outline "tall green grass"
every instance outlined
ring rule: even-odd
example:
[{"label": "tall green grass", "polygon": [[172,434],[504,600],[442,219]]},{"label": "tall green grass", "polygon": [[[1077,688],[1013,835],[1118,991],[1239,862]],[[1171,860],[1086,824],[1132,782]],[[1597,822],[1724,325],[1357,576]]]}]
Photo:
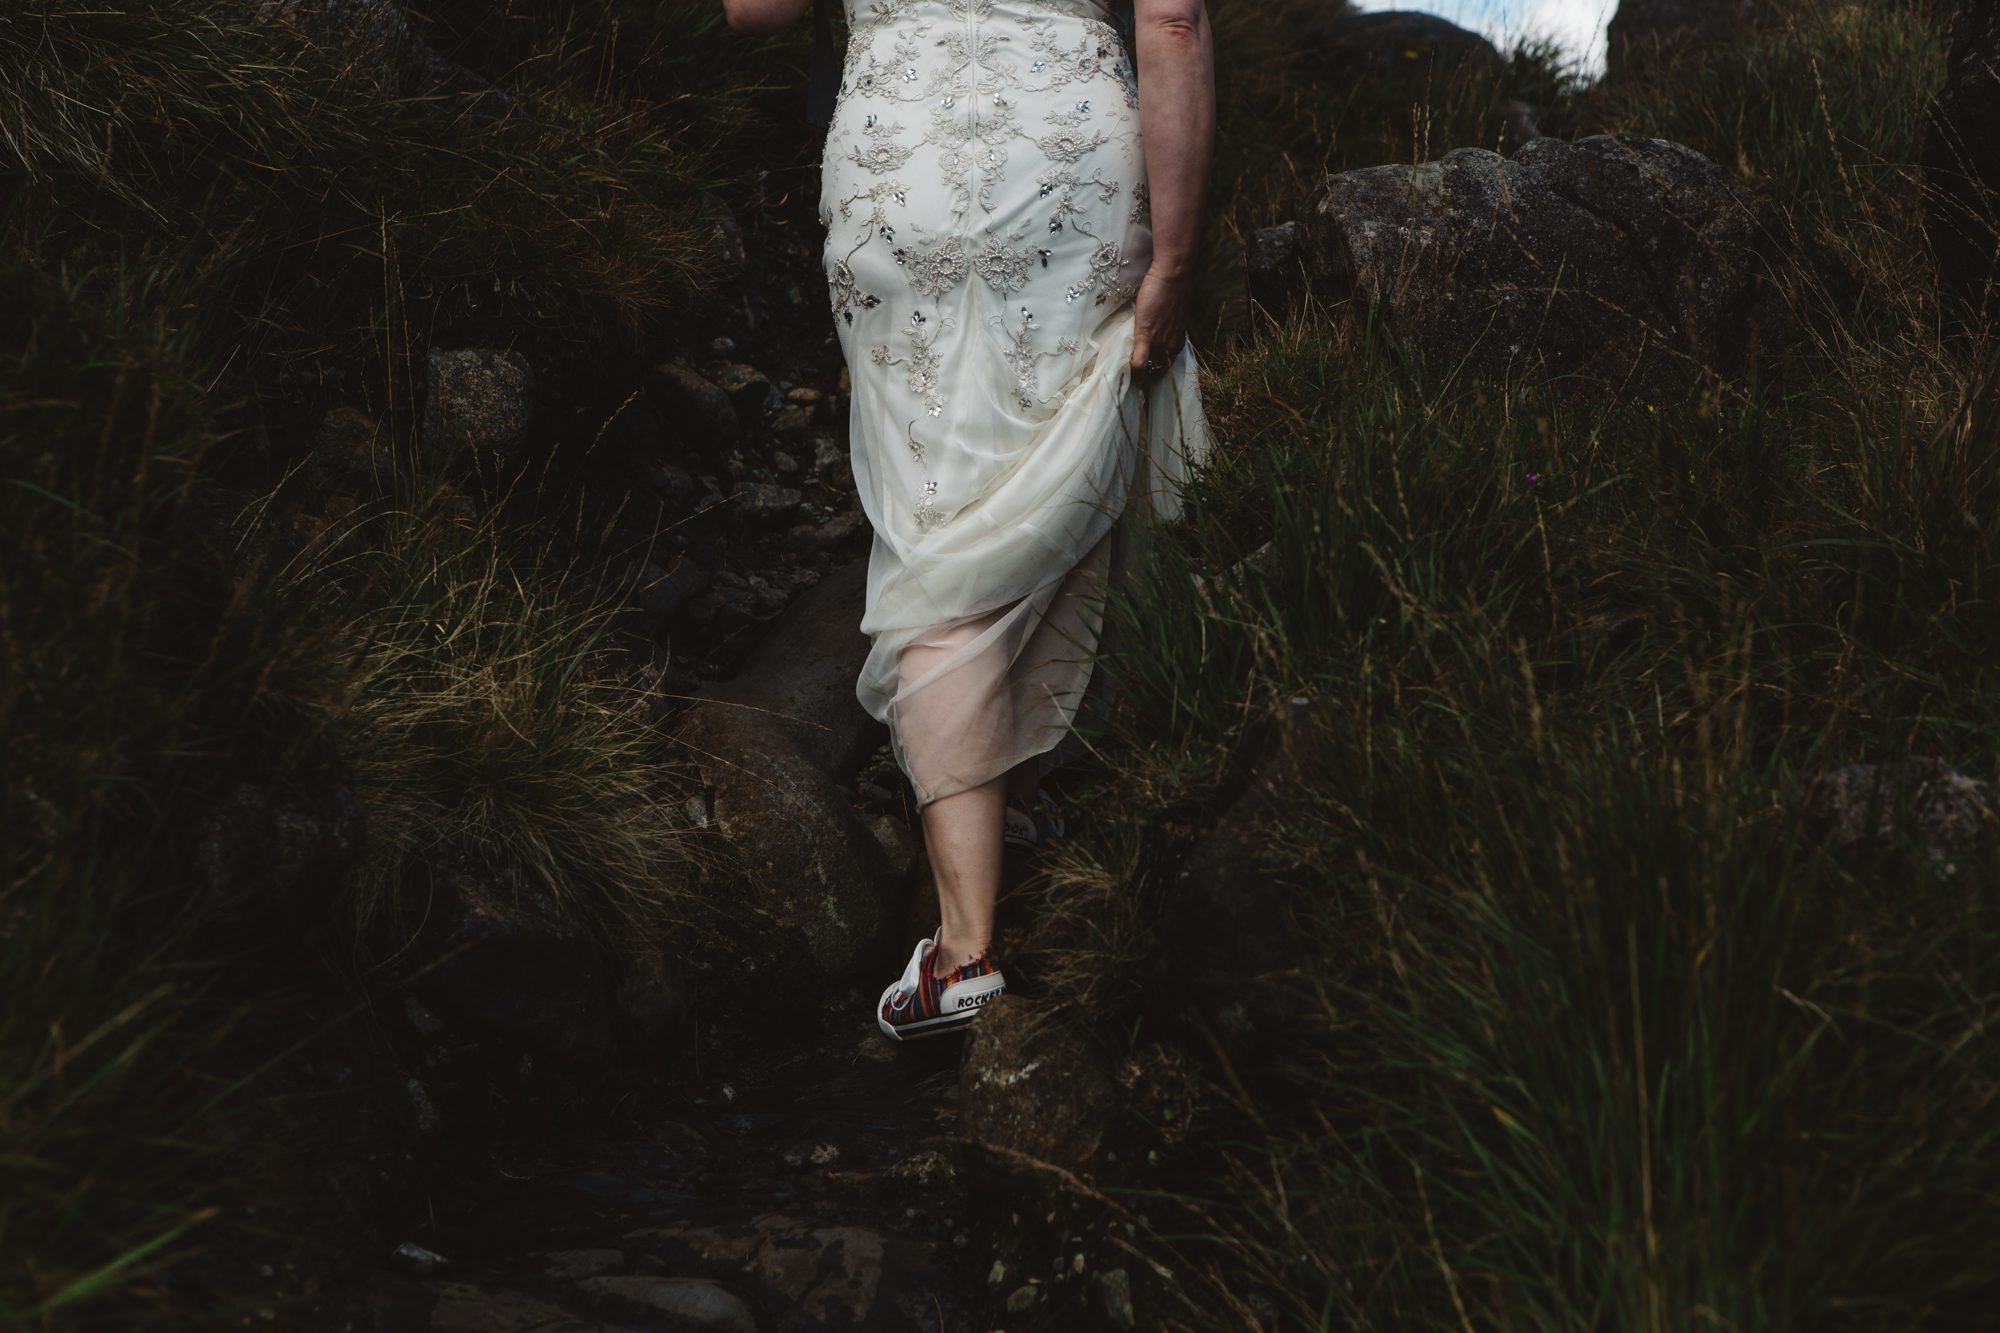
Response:
[{"label": "tall green grass", "polygon": [[[527,6],[500,32],[443,5],[431,35],[499,76],[524,114],[503,124],[463,117],[445,101],[392,94],[365,60],[235,7],[34,2],[0,13],[0,303],[11,316],[0,336],[0,723],[9,762],[0,786],[0,987],[0,1325],[144,1327],[215,1308],[183,1275],[212,1232],[216,1202],[256,1194],[218,1154],[235,1140],[273,1131],[259,1093],[267,1062],[314,1038],[304,1016],[361,1003],[401,976],[437,857],[468,852],[608,948],[679,948],[696,852],[678,808],[684,776],[643,683],[623,677],[601,570],[573,566],[517,520],[471,509],[418,447],[416,375],[433,340],[524,345],[549,384],[577,365],[641,364],[710,302],[727,267],[706,195],[743,174],[719,154],[732,137],[784,141],[757,102],[797,52],[729,42],[716,13],[679,6]],[[310,883],[206,878],[200,846],[234,792],[346,791],[356,797],[367,830],[356,865]],[[308,457],[313,425],[334,400],[360,405],[379,423],[380,493],[301,515],[285,481]]]},{"label": "tall green grass", "polygon": [[[1313,311],[1211,360],[1204,398],[1223,448],[1116,608],[1118,704],[1081,805],[1082,835],[1050,877],[1036,946],[1057,997],[1113,1029],[1187,1045],[1209,1060],[1204,1150],[1121,1182],[1154,1231],[1137,1248],[1180,1277],[1144,1291],[1167,1327],[1287,1327],[1314,1329],[1976,1328],[1999,1300],[2000,1044],[1991,1026],[2000,828],[1967,860],[1937,863],[1909,841],[1836,852],[1803,813],[1806,784],[1835,766],[1930,753],[1988,781],[1999,777],[2000,356],[1942,344],[1907,175],[1941,49],[1920,15],[1849,6],[1810,11],[1677,84],[1622,91],[1628,127],[1670,135],[1756,174],[1794,221],[1848,264],[1868,297],[1824,324],[1827,359],[1782,391],[1708,386],[1662,402],[1584,403],[1533,384],[1439,381],[1396,361],[1368,326]],[[1184,997],[1158,967],[1160,905],[1281,715],[1311,761],[1246,835],[1261,869],[1298,892],[1301,954],[1255,984],[1286,996],[1294,1020],[1261,1063],[1184,1021]],[[1803,269],[1788,296],[1799,310],[1828,309]]]},{"label": "tall green grass", "polygon": [[1882,419],[1926,422],[1908,434],[1829,426],[1843,382],[1783,404],[1667,403],[1586,412],[1504,389],[1425,391],[1360,339],[1303,320],[1221,371],[1211,400],[1231,449],[1124,605],[1117,670],[1125,699],[1086,850],[1048,897],[1089,909],[1048,915],[1040,941],[1067,996],[1102,1013],[1175,1013],[1174,994],[1147,988],[1148,922],[1212,812],[1247,724],[1314,699],[1313,766],[1259,833],[1271,873],[1305,886],[1309,957],[1279,1070],[1216,1076],[1237,1133],[1227,1163],[1181,1200],[1221,1252],[1186,1245],[1173,1263],[1212,1262],[1221,1289],[1260,1285],[1304,1327],[1853,1327],[1974,1327],[2000,1288],[2000,1245],[1985,1204],[2000,1187],[2000,1042],[1989,1027],[2000,839],[1951,877],[1914,850],[1836,859],[1798,817],[1803,782],[1839,764],[1928,753],[1990,778],[2000,757],[1995,691],[1995,368],[1967,374],[1946,403],[1877,404]]}]

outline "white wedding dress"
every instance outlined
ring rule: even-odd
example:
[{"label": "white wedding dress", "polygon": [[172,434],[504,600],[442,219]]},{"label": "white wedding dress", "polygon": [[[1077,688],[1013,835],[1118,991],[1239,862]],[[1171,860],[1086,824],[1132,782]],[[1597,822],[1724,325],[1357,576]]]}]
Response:
[{"label": "white wedding dress", "polygon": [[1179,484],[1211,447],[1189,346],[1147,387],[1132,380],[1133,296],[1152,254],[1134,64],[1106,5],[1092,0],[846,0],[849,36],[840,89],[824,150],[821,214],[832,308],[851,379],[851,455],[860,501],[874,531],[862,626],[873,643],[856,688],[863,707],[889,726],[896,756],[922,803],[976,786],[1055,746],[1069,728],[1091,675],[1108,578],[1136,522],[1177,512]]}]

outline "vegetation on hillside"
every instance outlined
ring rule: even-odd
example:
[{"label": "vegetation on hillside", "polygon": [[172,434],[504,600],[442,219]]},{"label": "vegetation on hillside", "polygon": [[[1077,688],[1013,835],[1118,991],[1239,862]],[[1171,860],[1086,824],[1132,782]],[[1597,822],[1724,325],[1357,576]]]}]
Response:
[{"label": "vegetation on hillside", "polygon": [[[1301,893],[1304,961],[1280,980],[1299,1017],[1280,1056],[1249,1068],[1189,1030],[1174,1036],[1207,1063],[1191,1150],[1124,1188],[1154,1223],[1133,1245],[1175,1272],[1182,1326],[1409,1327],[1963,1327],[1998,1299],[1995,854],[1936,864],[1912,846],[1831,855],[1800,812],[1806,782],[1839,764],[1929,753],[1981,778],[2000,775],[1993,584],[2000,575],[2000,379],[1988,351],[1941,344],[1911,162],[1944,44],[1915,7],[1822,3],[1668,82],[1586,85],[1546,43],[1511,51],[1498,80],[1376,95],[1321,85],[1284,34],[1313,4],[1214,0],[1222,116],[1200,333],[1220,454],[1119,605],[1121,693],[1031,940],[1058,1003],[1143,1047],[1181,1018],[1157,972],[1159,904],[1277,720],[1310,762],[1260,829],[1265,869]],[[551,549],[529,495],[487,493],[458,461],[423,452],[414,385],[434,343],[521,345],[555,385],[625,382],[701,324],[721,285],[710,195],[811,166],[794,114],[806,34],[753,44],[720,31],[719,6],[532,0],[496,24],[464,0],[407,7],[438,48],[496,79],[521,113],[497,122],[387,84],[379,62],[229,6],[32,0],[0,14],[0,304],[10,311],[0,392],[0,726],[11,762],[0,786],[0,1326],[166,1322],[208,1297],[193,1279],[241,1160],[220,1150],[270,1124],[266,1068],[309,1038],[306,993],[358,1004],[392,982],[432,860],[475,846],[603,939],[674,947],[697,854],[680,823],[681,761],[607,651],[613,610],[587,542]],[[1315,308],[1251,341],[1240,296],[1243,237],[1295,213],[1324,171],[1491,143],[1499,98],[1533,101],[1550,130],[1628,129],[1686,142],[1760,186],[1859,280],[1813,376],[1773,393],[1712,388],[1673,402],[1579,403],[1543,385],[1433,382],[1389,358],[1367,329]],[[219,817],[243,791],[279,804],[347,792],[369,833],[339,876],[247,883],[213,871]],[[302,518],[286,499],[329,405],[364,404],[386,467],[379,493]],[[607,423],[602,413],[531,445],[548,472]]]},{"label": "vegetation on hillside", "polygon": [[[0,13],[0,235],[5,379],[0,379],[0,725],[10,761],[0,788],[0,989],[0,1323],[52,1327],[110,1303],[124,1326],[173,1313],[180,1262],[211,1244],[220,1148],[263,1131],[261,1070],[310,1038],[302,995],[355,1001],[395,972],[435,858],[475,848],[495,872],[523,876],[607,942],[655,943],[682,919],[691,848],[678,802],[686,783],[647,698],[615,676],[605,651],[613,606],[575,550],[551,557],[519,516],[419,442],[418,373],[433,342],[469,338],[525,345],[550,377],[647,363],[710,298],[722,273],[707,196],[755,169],[721,147],[763,144],[768,166],[804,137],[762,109],[766,87],[794,76],[795,46],[740,44],[701,6],[534,4],[500,34],[481,27],[475,6],[430,4],[415,21],[501,77],[520,114],[502,123],[462,114],[453,99],[399,90],[376,52],[327,45],[252,6],[33,2]],[[282,863],[228,875],[232,810],[343,810],[367,833],[342,873],[286,877]],[[301,515],[294,500],[320,418],[337,401],[365,407],[378,489]]]},{"label": "vegetation on hillside", "polygon": [[[1819,371],[1779,392],[1710,385],[1671,402],[1580,402],[1554,384],[1471,384],[1413,374],[1359,324],[1316,309],[1211,359],[1207,403],[1222,445],[1183,523],[1158,544],[1118,615],[1120,695],[1075,843],[1043,887],[1040,965],[1074,1010],[1135,1046],[1178,1041],[1208,1062],[1207,1096],[1171,1105],[1185,1152],[1123,1195],[1156,1233],[1140,1252],[1173,1273],[1181,1327],[1399,1328],[1975,1328],[1999,1300],[2000,1052],[1990,1013],[2000,986],[2000,848],[1936,859],[1915,839],[1836,851],[1805,812],[1809,781],[1845,764],[1934,755],[1984,780],[1999,771],[2000,367],[1991,350],[1942,344],[1915,170],[1924,103],[1943,77],[1943,37],[1909,9],[1816,4],[1672,82],[1578,89],[1558,110],[1573,126],[1671,137],[1731,166],[1771,195],[1859,279]],[[1268,1051],[1189,1018],[1160,924],[1176,880],[1276,734],[1289,738],[1280,801],[1240,834],[1297,907],[1300,954],[1256,981],[1290,1020]],[[1225,125],[1225,148],[1306,139],[1320,127],[1242,119]],[[1236,197],[1237,231],[1297,209],[1312,170],[1291,191]],[[1799,308],[1826,308],[1827,292],[1790,291]]]}]

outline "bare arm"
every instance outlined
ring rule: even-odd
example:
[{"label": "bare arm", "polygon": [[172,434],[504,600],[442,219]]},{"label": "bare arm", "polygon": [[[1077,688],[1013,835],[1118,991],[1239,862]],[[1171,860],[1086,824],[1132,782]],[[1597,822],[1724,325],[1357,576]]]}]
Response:
[{"label": "bare arm", "polygon": [[[814,0],[722,0],[727,24],[733,30],[746,33],[775,33],[788,27],[809,10]],[[819,0],[830,4],[833,0]]]},{"label": "bare arm", "polygon": [[1147,174],[1154,248],[1152,261],[1136,298],[1136,328],[1132,367],[1141,373],[1149,356],[1164,364],[1178,351],[1185,335],[1187,301],[1216,133],[1212,38],[1203,0],[1134,0],[1135,52],[1140,93],[1140,120]]}]

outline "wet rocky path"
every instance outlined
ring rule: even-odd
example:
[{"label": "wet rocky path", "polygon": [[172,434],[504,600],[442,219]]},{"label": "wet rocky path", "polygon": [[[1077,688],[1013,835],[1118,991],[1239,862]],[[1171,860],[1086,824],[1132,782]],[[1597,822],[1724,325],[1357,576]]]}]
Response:
[{"label": "wet rocky path", "polygon": [[967,1216],[953,1214],[955,1089],[961,1045],[956,1037],[893,1048],[862,1018],[823,1037],[753,1057],[689,1086],[629,1094],[600,1131],[501,1142],[419,1251],[407,1251],[379,1275],[373,1321],[378,1333],[674,1330],[780,1333],[824,1328],[986,1330],[1004,1326],[1004,1288],[989,1287]]}]

